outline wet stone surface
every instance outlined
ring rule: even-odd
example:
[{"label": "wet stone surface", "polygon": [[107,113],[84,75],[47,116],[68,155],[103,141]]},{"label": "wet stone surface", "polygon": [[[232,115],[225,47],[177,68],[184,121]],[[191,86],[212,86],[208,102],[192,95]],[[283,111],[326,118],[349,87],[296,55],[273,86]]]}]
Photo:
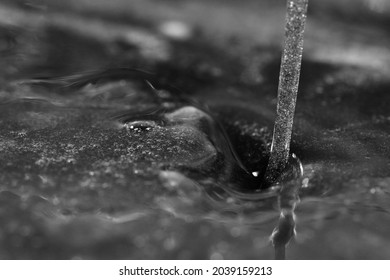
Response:
[{"label": "wet stone surface", "polygon": [[[389,58],[387,27],[390,11],[386,5],[380,12],[362,8],[370,1],[360,1],[347,18],[343,17],[348,1],[329,1],[325,4],[314,3],[309,11],[300,85],[291,148],[302,162],[303,175],[300,179],[298,159],[291,158],[290,168],[279,185],[267,191],[258,190],[267,163],[274,117],[284,19],[284,3],[249,1],[239,7],[232,1],[184,1],[179,5],[174,1],[116,1],[116,5],[97,0],[93,7],[84,2],[41,1],[44,9],[24,5],[22,1],[4,1],[0,10],[0,51],[4,60],[0,75],[0,259],[269,259],[279,255],[287,242],[286,257],[292,259],[389,259],[388,243],[390,167]],[[241,28],[232,18],[245,20],[245,28]],[[359,24],[351,23],[354,17],[362,18]],[[377,20],[369,22],[375,11]]]}]

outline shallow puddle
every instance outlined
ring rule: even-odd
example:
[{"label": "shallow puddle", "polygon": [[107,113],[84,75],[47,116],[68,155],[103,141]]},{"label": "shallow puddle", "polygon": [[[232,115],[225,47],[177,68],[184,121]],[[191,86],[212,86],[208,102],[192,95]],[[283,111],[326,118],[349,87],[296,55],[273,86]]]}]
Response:
[{"label": "shallow puddle", "polygon": [[[390,250],[383,245],[388,243],[390,163],[389,69],[386,21],[390,18],[388,7],[384,7],[378,15],[379,20],[369,24],[363,20],[358,24],[334,16],[333,10],[345,14],[345,7],[331,0],[329,6],[314,3],[308,19],[308,29],[293,133],[291,150],[298,158],[291,158],[290,167],[276,185],[266,190],[259,189],[268,159],[275,109],[284,16],[284,3],[248,1],[240,8],[231,2],[185,1],[179,5],[174,1],[118,1],[118,9],[107,9],[105,0],[92,7],[83,2],[76,5],[42,1],[42,6],[33,7],[15,2],[1,4],[0,47],[4,60],[0,75],[0,239],[0,258],[5,259],[145,259],[268,259],[285,257],[294,259],[389,259]],[[369,19],[375,11],[359,9],[371,1],[359,1],[351,15]],[[246,19],[246,30],[239,29],[230,16]],[[215,18],[208,18],[206,11],[214,12]],[[280,25],[268,25],[280,17]],[[259,15],[253,15],[253,9],[259,9]],[[338,59],[342,52],[350,54]]]}]

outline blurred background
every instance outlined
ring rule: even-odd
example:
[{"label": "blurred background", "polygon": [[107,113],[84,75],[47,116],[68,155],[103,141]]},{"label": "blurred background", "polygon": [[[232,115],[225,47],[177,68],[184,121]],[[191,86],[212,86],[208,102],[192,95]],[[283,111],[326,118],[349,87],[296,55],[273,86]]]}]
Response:
[{"label": "blurred background", "polygon": [[[151,133],[131,134],[110,119],[110,115],[146,108],[156,101],[138,84],[144,77],[120,77],[116,80],[75,88],[57,85],[37,87],[25,81],[32,79],[75,75],[86,71],[126,67],[152,72],[156,80],[178,87],[184,96],[205,105],[224,127],[245,166],[252,172],[265,169],[275,113],[278,78],[283,41],[286,1],[264,0],[94,0],[44,1],[1,0],[0,5],[0,169],[0,259],[7,259],[177,259],[268,259],[276,257],[269,237],[279,224],[280,208],[276,198],[251,200],[223,190],[231,182],[221,174],[219,157],[214,158],[211,167],[191,166],[192,162],[214,154],[218,149],[195,127],[154,127]],[[287,259],[390,259],[389,241],[390,131],[390,2],[385,0],[310,0],[306,29],[300,87],[291,149],[302,161],[304,174],[290,231],[297,230],[286,249]]]}]

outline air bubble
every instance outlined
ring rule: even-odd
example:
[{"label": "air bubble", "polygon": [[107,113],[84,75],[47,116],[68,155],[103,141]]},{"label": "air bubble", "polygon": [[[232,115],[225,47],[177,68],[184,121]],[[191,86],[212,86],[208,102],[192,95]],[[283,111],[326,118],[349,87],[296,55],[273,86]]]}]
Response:
[{"label": "air bubble", "polygon": [[142,121],[133,121],[129,123],[125,123],[124,126],[127,130],[137,132],[148,131],[153,130],[151,129],[157,126],[157,124],[153,121],[146,121],[140,120]]}]

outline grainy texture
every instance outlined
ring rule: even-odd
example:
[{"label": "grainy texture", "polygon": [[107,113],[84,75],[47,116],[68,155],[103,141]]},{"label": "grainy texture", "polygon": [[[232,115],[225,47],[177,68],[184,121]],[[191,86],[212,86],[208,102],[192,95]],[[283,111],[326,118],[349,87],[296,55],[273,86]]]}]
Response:
[{"label": "grainy texture", "polygon": [[285,33],[285,43],[281,61],[280,75],[279,79],[278,94],[277,113],[274,128],[270,157],[266,173],[266,180],[268,184],[273,183],[277,177],[281,174],[287,163],[290,151],[290,146],[295,108],[297,98],[303,48],[304,32],[307,13],[308,0],[287,0],[287,11]]},{"label": "grainy texture", "polygon": [[[144,76],[133,75],[77,87],[34,86],[18,83],[22,78],[71,75],[88,70],[125,66],[153,72],[158,79],[181,88],[183,98],[198,100],[224,127],[243,164],[251,172],[264,172],[271,140],[280,65],[280,47],[285,16],[285,2],[272,0],[93,0],[40,0],[44,8],[26,7],[26,0],[3,0],[0,4],[0,48],[4,60],[0,72],[0,259],[271,259],[275,257],[273,243],[277,248],[277,257],[292,259],[389,259],[390,189],[390,41],[389,33],[390,9],[379,12],[367,8],[368,0],[310,1],[310,21],[305,32],[305,50],[291,148],[302,162],[304,171],[303,188],[293,182],[282,190],[284,198],[272,196],[266,199],[240,191],[226,193],[230,182],[245,188],[245,182],[231,182],[229,175],[236,166],[228,158],[223,140],[215,126],[205,111],[193,105],[166,100],[167,112],[134,119],[126,125],[110,117],[133,112],[146,112],[156,104],[156,97],[144,82]],[[161,27],[177,19],[193,32],[179,39]],[[281,211],[289,216],[281,219]]]}]

